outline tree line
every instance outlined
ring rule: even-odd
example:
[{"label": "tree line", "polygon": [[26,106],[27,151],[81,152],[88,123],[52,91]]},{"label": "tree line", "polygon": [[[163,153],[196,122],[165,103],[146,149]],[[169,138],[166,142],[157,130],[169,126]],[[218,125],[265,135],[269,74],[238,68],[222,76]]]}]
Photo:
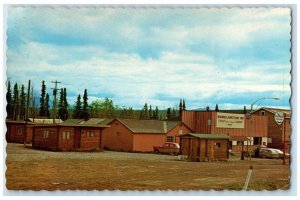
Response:
[{"label": "tree line", "polygon": [[[147,103],[139,110],[135,110],[131,107],[129,107],[114,105],[113,100],[106,97],[102,100],[98,99],[91,102],[89,106],[88,101],[88,92],[85,88],[83,95],[78,94],[77,99],[74,106],[70,106],[67,99],[67,88],[56,89],[58,88],[53,88],[52,106],[50,106],[50,95],[46,92],[47,88],[44,79],[41,85],[41,91],[39,101],[39,107],[35,101],[36,97],[31,87],[29,107],[29,117],[36,118],[58,118],[64,120],[70,118],[87,120],[92,117],[97,118],[125,118],[132,119],[155,120],[180,120],[181,118],[182,110],[186,110],[185,100],[181,98],[177,108],[170,107],[165,110],[161,110],[156,106],[152,106]],[[7,104],[6,108],[7,114],[7,119],[16,120],[25,120],[27,99],[27,95],[25,91],[25,87],[22,83],[20,87],[16,82],[12,90],[10,79],[7,82],[7,91],[6,96]],[[58,91],[59,93],[58,104],[55,99]]]}]

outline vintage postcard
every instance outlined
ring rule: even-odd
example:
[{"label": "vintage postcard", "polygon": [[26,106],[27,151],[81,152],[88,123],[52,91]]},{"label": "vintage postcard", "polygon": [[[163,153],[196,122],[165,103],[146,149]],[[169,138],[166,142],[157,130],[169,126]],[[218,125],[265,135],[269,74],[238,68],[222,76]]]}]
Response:
[{"label": "vintage postcard", "polygon": [[291,96],[291,52],[292,10],[288,7],[220,7],[216,8],[168,6],[50,6],[11,5],[6,7],[6,110],[6,176],[5,186],[8,191],[74,190],[121,191],[137,190],[186,191],[265,191],[288,191],[291,187],[292,141],[290,100]]}]

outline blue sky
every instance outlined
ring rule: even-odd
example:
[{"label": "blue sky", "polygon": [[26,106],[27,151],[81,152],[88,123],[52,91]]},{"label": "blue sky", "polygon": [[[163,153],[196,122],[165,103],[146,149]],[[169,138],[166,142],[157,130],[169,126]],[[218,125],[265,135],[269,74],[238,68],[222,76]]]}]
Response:
[{"label": "blue sky", "polygon": [[53,9],[46,7],[33,8],[29,7],[16,7],[10,6],[7,12],[7,76],[11,81],[26,84],[30,78],[33,83],[36,97],[40,95],[41,81],[45,80],[47,87],[47,92],[51,94],[52,81],[56,80],[61,81],[60,87],[67,87],[70,105],[74,103],[76,96],[87,88],[90,102],[96,99],[111,98],[117,105],[141,108],[145,102],[163,109],[176,106],[181,98],[185,98],[188,109],[202,108],[207,106],[214,107],[217,103],[221,109],[242,109],[244,105],[248,106],[256,100],[263,97],[279,97],[280,101],[265,100],[261,105],[268,106],[289,108],[289,100],[291,93],[289,84],[291,80],[290,72],[291,68],[290,39],[290,10],[286,8],[213,9],[173,8],[146,8],[131,9],[115,8],[69,8],[57,7]]}]

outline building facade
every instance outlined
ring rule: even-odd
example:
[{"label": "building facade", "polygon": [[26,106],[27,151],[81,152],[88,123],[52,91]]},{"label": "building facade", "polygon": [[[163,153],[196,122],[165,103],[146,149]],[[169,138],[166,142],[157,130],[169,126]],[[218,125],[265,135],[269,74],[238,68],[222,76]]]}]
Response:
[{"label": "building facade", "polygon": [[179,136],[182,134],[191,132],[191,130],[181,122],[168,121],[150,120],[121,119],[115,119],[109,123],[110,128],[103,130],[103,145],[105,149],[111,150],[133,152],[153,152],[153,146],[160,146],[167,142],[179,142]]},{"label": "building facade", "polygon": [[189,133],[191,134],[187,134],[180,136],[180,154],[183,155],[187,155],[189,161],[208,161],[223,160],[227,160],[229,155],[228,152],[228,148],[229,136],[221,134],[205,134]]},{"label": "building facade", "polygon": [[98,151],[102,149],[102,130],[109,126],[94,126],[63,124],[51,124],[47,125],[37,125],[33,126],[33,136],[32,147],[36,149],[40,149],[54,151]]},{"label": "building facade", "polygon": [[222,134],[226,135],[230,137],[229,145],[229,149],[235,152],[239,152],[244,150],[248,150],[255,149],[257,145],[267,145],[268,141],[268,118],[265,116],[260,116],[254,115],[249,118],[247,118],[245,114],[226,113],[222,112],[210,111],[182,111],[182,122],[188,126],[192,131],[193,133],[210,134]]},{"label": "building facade", "polygon": [[[290,123],[291,111],[289,110],[280,109],[272,108],[267,108],[263,107],[263,108],[257,110],[252,114],[255,115],[260,116],[264,116],[268,118],[268,126],[267,124],[268,132],[268,147],[273,148],[279,149],[283,149],[283,146],[285,142],[286,151],[287,149],[288,153],[290,151],[291,141],[290,137],[291,135],[291,127]],[[283,122],[279,125],[275,120],[275,115],[278,111],[279,112],[283,113],[284,117],[284,118]]]}]

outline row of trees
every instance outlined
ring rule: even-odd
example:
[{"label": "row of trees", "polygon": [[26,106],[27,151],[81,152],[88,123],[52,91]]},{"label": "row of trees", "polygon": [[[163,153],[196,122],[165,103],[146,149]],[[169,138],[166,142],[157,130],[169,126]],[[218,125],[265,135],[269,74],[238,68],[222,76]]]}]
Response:
[{"label": "row of trees", "polygon": [[[99,99],[92,101],[90,105],[88,103],[88,94],[87,89],[84,90],[84,94],[82,96],[79,94],[74,106],[70,106],[67,99],[67,88],[62,88],[58,89],[54,87],[52,100],[53,104],[50,109],[50,96],[47,92],[45,81],[42,81],[39,102],[39,106],[35,106],[35,98],[32,87],[31,90],[29,108],[30,111],[29,116],[33,117],[50,118],[59,118],[63,120],[70,118],[84,119],[86,120],[92,117],[105,118],[126,118],[150,120],[150,119],[157,120],[180,120],[182,111],[186,109],[184,99],[181,98],[177,108],[168,108],[165,110],[159,110],[158,106],[153,106],[146,103],[141,110],[135,110],[131,107],[129,107],[114,105],[113,100],[106,97],[102,100]],[[25,120],[27,95],[25,92],[25,88],[23,84],[20,86],[16,82],[12,90],[10,80],[7,83],[7,92],[6,96],[7,102],[7,118],[14,120]],[[57,91],[61,91],[59,93],[58,105],[56,105],[56,97]]]}]

